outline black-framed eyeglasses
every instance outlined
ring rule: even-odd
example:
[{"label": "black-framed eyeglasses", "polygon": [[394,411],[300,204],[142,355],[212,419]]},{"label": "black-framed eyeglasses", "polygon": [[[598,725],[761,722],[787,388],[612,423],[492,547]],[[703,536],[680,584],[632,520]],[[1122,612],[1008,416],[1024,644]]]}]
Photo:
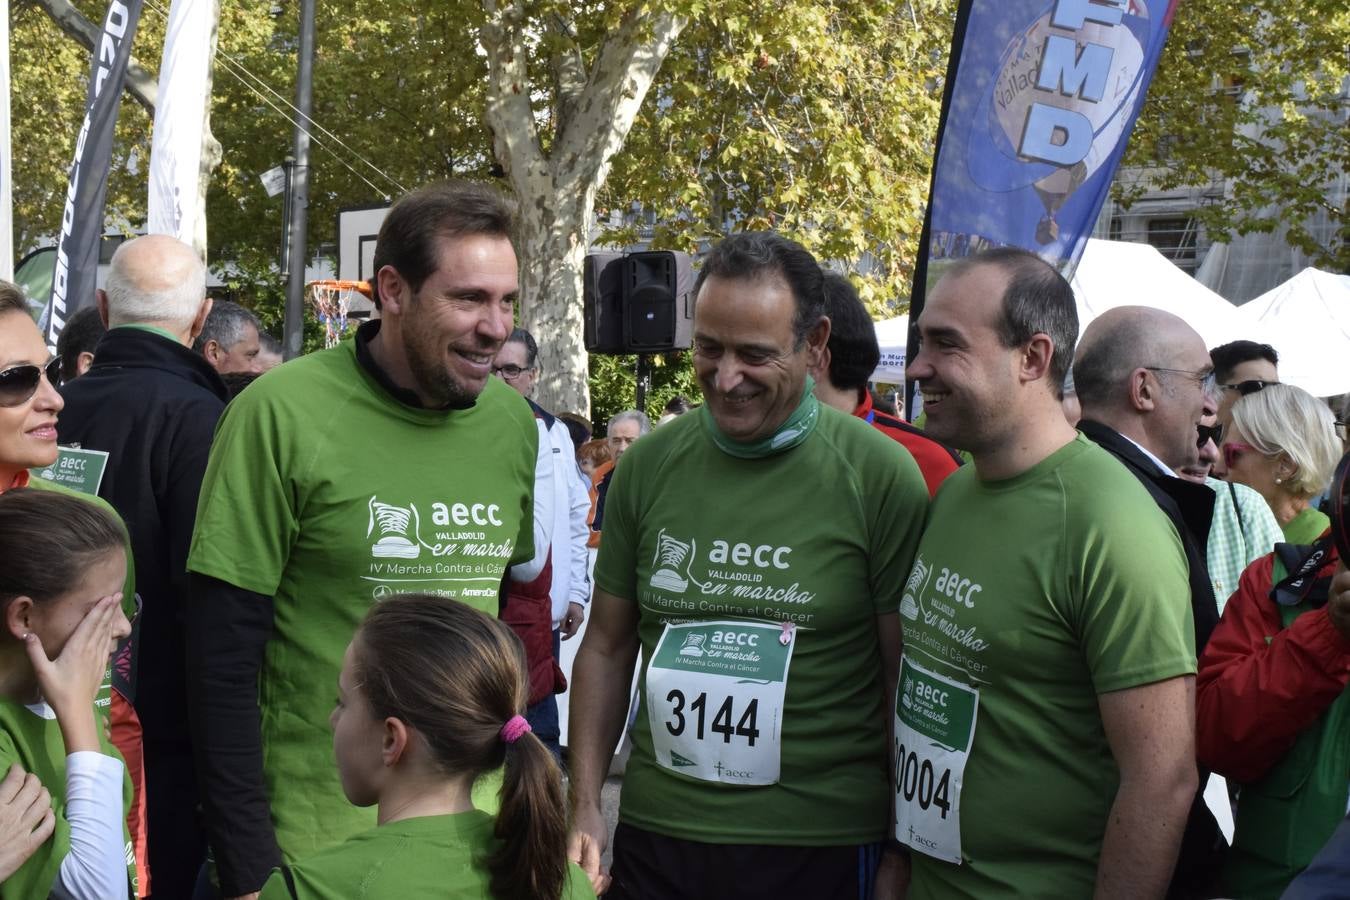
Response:
[{"label": "black-framed eyeglasses", "polygon": [[31,399],[35,395],[43,375],[54,388],[61,386],[61,361],[58,356],[42,366],[32,365],[19,365],[0,371],[0,407],[13,407],[21,405]]},{"label": "black-framed eyeglasses", "polygon": [[510,364],[506,365],[493,367],[492,372],[507,381],[514,381],[523,373],[533,371],[533,366],[522,367],[515,365]]},{"label": "black-framed eyeglasses", "polygon": [[1235,383],[1218,385],[1223,389],[1236,391],[1242,396],[1246,396],[1261,391],[1266,387],[1279,383],[1277,382],[1252,379]]},{"label": "black-framed eyeglasses", "polygon": [[1143,368],[1149,371],[1177,374],[1185,376],[1197,384],[1207,395],[1216,389],[1216,376],[1213,369],[1195,371],[1155,366],[1144,366]]},{"label": "black-framed eyeglasses", "polygon": [[1225,426],[1221,423],[1209,426],[1197,423],[1197,447],[1203,449],[1206,444],[1212,439],[1216,446],[1221,446]]}]

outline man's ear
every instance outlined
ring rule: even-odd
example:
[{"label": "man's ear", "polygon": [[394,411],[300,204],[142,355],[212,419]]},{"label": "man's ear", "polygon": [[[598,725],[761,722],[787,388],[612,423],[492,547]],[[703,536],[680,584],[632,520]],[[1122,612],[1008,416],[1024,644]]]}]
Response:
[{"label": "man's ear", "polygon": [[22,641],[25,635],[32,631],[32,620],[35,609],[35,602],[28,596],[19,596],[10,601],[4,612],[4,627],[6,632],[16,639]]},{"label": "man's ear", "polygon": [[204,299],[192,324],[189,332],[187,344],[190,347],[203,330],[205,320],[213,306],[214,300],[208,297]]},{"label": "man's ear", "polygon": [[806,335],[806,341],[808,349],[808,368],[821,367],[823,357],[828,351],[828,341],[831,329],[831,320],[826,316],[821,316],[818,320],[808,331]]},{"label": "man's ear", "polygon": [[402,720],[395,717],[387,717],[384,721],[384,734],[382,746],[382,759],[385,767],[391,767],[399,763],[404,756],[411,740],[411,734],[409,728]]},{"label": "man's ear", "polygon": [[380,297],[382,314],[388,316],[398,316],[404,313],[411,293],[406,282],[396,268],[391,265],[382,266],[376,274],[378,293]]},{"label": "man's ear", "polygon": [[1035,333],[1031,338],[1021,354],[1019,375],[1024,384],[1045,379],[1049,373],[1055,349],[1053,340],[1045,333]]},{"label": "man's ear", "polygon": [[77,376],[86,374],[89,370],[94,360],[94,353],[87,351],[83,351],[77,355],[76,364],[76,370]]},{"label": "man's ear", "polygon": [[832,355],[827,344],[819,353],[815,360],[808,362],[808,371],[818,384],[828,380],[828,375],[832,359]]},{"label": "man's ear", "polygon": [[1145,368],[1141,367],[1135,369],[1130,373],[1128,383],[1129,394],[1128,398],[1132,409],[1138,412],[1150,412],[1157,408],[1161,386],[1160,381]]},{"label": "man's ear", "polygon": [[96,304],[100,317],[105,329],[111,327],[109,321],[109,310],[108,297],[106,293],[103,289],[96,289]]},{"label": "man's ear", "polygon": [[220,344],[215,339],[209,339],[202,345],[202,356],[214,367],[218,363],[221,352]]}]

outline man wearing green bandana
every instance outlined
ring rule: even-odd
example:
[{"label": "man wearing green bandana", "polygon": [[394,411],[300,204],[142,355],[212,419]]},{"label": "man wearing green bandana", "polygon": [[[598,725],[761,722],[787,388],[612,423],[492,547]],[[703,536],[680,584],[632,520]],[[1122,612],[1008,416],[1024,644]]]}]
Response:
[{"label": "man wearing green bandana", "polygon": [[898,604],[927,509],[928,491],[914,459],[866,423],[817,402],[807,372],[829,340],[821,268],[802,246],[769,232],[730,236],[710,252],[695,287],[694,362],[705,397],[703,409],[654,431],[624,454],[609,491],[590,627],[576,662],[570,750],[575,807],[570,853],[598,882],[607,829],[600,811],[600,788],[623,727],[633,666],[640,660],[639,705],[621,802],[609,898],[723,896],[731,878],[757,896],[853,898],[892,889],[901,861],[882,847],[890,828],[887,725],[899,658]]}]

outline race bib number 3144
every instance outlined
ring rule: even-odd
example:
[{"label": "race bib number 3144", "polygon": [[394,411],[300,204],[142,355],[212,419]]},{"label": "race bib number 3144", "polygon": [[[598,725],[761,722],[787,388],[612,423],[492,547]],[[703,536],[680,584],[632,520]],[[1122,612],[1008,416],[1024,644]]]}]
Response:
[{"label": "race bib number 3144", "polygon": [[656,761],[662,767],[696,779],[739,785],[768,785],[779,781],[782,719],[788,671],[796,636],[776,625],[738,621],[718,621],[667,626],[653,653],[646,677],[647,710]]}]

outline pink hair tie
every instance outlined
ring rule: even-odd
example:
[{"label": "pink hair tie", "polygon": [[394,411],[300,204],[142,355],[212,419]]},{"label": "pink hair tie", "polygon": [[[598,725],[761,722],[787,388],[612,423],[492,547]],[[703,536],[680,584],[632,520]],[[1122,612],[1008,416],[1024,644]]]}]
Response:
[{"label": "pink hair tie", "polygon": [[524,716],[515,715],[504,724],[500,731],[500,737],[506,744],[513,744],[524,734],[533,730]]}]

